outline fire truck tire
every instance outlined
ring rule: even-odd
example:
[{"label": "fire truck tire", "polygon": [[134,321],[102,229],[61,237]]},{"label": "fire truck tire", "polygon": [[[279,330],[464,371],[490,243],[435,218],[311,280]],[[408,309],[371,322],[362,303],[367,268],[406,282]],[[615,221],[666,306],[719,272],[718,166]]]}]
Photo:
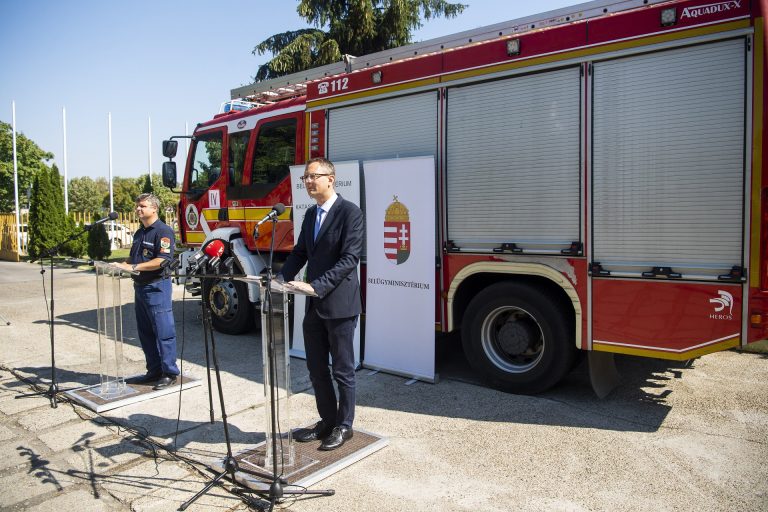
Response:
[{"label": "fire truck tire", "polygon": [[213,327],[219,332],[227,334],[241,334],[250,330],[253,325],[253,307],[249,300],[247,286],[245,282],[230,280],[223,280],[214,282],[205,297],[210,308]]},{"label": "fire truck tire", "polygon": [[525,283],[503,282],[488,287],[475,296],[466,309],[462,326],[462,342],[465,354],[471,366],[494,387],[508,392],[530,394],[542,392],[559,382],[572,368],[576,352],[572,332],[565,313],[557,300],[545,292]]}]

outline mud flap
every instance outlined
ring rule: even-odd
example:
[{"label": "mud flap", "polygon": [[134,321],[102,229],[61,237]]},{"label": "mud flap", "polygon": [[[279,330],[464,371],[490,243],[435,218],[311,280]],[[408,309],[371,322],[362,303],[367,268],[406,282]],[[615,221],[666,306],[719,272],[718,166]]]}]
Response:
[{"label": "mud flap", "polygon": [[600,399],[607,397],[620,383],[620,377],[615,364],[614,354],[609,352],[601,352],[592,350],[588,352],[588,360],[590,380],[593,390]]}]

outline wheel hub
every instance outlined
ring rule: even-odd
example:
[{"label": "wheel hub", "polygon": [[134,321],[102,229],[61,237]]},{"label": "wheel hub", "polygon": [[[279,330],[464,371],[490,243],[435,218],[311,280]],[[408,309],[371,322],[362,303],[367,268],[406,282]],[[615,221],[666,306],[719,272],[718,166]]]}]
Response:
[{"label": "wheel hub", "polygon": [[221,318],[229,318],[234,316],[238,305],[237,293],[234,284],[230,281],[220,281],[213,285],[209,293],[209,305],[214,315]]},{"label": "wheel hub", "polygon": [[536,327],[529,322],[510,320],[503,324],[499,330],[497,340],[500,347],[503,351],[510,355],[516,356],[524,353],[536,338]]},{"label": "wheel hub", "polygon": [[535,367],[543,354],[543,335],[540,326],[534,317],[524,310],[513,306],[503,306],[490,313],[484,321],[481,330],[481,340],[482,346],[490,362],[500,369],[508,373],[523,373]]}]

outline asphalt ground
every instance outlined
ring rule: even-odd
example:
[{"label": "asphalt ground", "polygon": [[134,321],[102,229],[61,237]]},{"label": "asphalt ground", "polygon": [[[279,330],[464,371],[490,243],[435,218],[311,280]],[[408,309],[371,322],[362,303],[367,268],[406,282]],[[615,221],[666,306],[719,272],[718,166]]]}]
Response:
[{"label": "asphalt ground", "polygon": [[[583,362],[556,388],[537,396],[510,395],[478,385],[479,379],[467,368],[455,337],[446,337],[438,350],[439,383],[430,384],[363,369],[358,372],[357,427],[387,437],[390,445],[314,485],[312,489],[334,489],[333,497],[289,499],[278,506],[289,511],[581,511],[768,510],[768,363],[766,355],[731,351],[705,356],[687,364],[629,357],[617,359],[623,383],[604,400],[594,397]],[[50,299],[49,273],[30,263],[0,263],[0,510],[154,511],[175,510],[211,480],[206,467],[223,459],[226,448],[218,398],[214,400],[215,423],[211,423],[207,385],[98,414],[73,403],[62,403],[54,410],[46,397],[15,398],[33,389],[48,390],[51,367],[51,348],[43,281]],[[55,313],[55,355],[61,389],[98,383],[95,276],[88,270],[58,268],[54,271]],[[215,335],[233,451],[244,450],[263,440],[265,419],[261,349],[258,331],[240,336]],[[206,378],[198,298],[185,297],[182,287],[175,286],[174,303],[183,371]],[[314,401],[303,361],[292,358],[292,425],[304,425],[315,420]],[[129,282],[122,290],[127,374],[143,372],[143,360],[134,325],[132,289]],[[248,506],[218,486],[195,502],[189,510],[245,510]]]}]

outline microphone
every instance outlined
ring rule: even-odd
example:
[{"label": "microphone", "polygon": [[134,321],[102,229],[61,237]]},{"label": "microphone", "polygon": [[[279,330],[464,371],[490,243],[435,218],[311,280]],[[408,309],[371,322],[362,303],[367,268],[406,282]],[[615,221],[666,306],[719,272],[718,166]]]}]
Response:
[{"label": "microphone", "polygon": [[276,203],[273,207],[271,211],[262,219],[256,224],[256,228],[257,227],[264,223],[268,221],[273,220],[283,213],[287,207],[282,203]]},{"label": "microphone", "polygon": [[205,254],[209,259],[209,265],[212,267],[217,269],[220,261],[220,258],[224,252],[225,248],[224,243],[218,239],[214,239],[205,246],[203,250]]},{"label": "microphone", "polygon": [[218,265],[220,258],[224,251],[225,247],[223,242],[218,239],[213,239],[192,256],[188,261],[187,268],[189,274],[194,274],[204,269],[209,263],[213,266]]},{"label": "microphone", "polygon": [[87,230],[91,229],[95,226],[106,222],[111,220],[115,220],[119,217],[118,213],[113,211],[109,213],[107,217],[100,219],[97,221],[92,223],[87,226]]}]

